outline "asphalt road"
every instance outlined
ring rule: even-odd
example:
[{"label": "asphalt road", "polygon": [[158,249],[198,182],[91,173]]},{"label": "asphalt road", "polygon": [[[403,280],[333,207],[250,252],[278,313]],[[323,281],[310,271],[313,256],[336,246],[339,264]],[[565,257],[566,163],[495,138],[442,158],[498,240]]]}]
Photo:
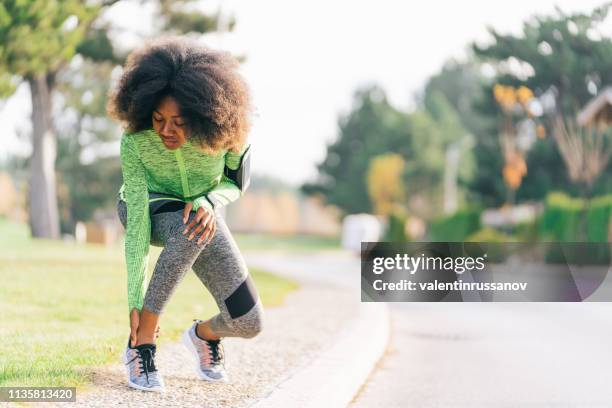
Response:
[{"label": "asphalt road", "polygon": [[[353,401],[352,408],[381,407],[612,407],[612,303],[389,303],[392,319],[392,332],[387,352]],[[255,256],[249,260],[256,264],[270,267],[278,272],[291,270],[290,275],[355,289],[355,297],[360,298],[360,258],[338,253],[309,254],[279,254],[275,257]]]},{"label": "asphalt road", "polygon": [[388,351],[354,401],[352,407],[603,407],[612,407],[612,304],[600,303],[458,303],[454,304],[392,303],[392,333]]}]

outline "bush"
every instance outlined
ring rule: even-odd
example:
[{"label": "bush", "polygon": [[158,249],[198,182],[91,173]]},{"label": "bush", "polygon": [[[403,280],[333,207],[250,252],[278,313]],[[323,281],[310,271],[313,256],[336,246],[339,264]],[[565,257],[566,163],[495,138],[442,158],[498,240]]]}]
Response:
[{"label": "bush", "polygon": [[409,242],[410,238],[406,233],[405,226],[408,218],[405,212],[401,211],[396,211],[388,216],[388,222],[387,227],[384,238],[384,241],[389,242]]},{"label": "bush", "polygon": [[562,193],[550,193],[545,200],[545,208],[542,217],[542,235],[545,240],[560,242],[574,242],[578,240],[581,218],[584,202],[582,199],[572,198]]},{"label": "bush", "polygon": [[612,212],[612,194],[593,199],[590,203],[589,206],[587,218],[587,242],[608,242],[608,237]]},{"label": "bush", "polygon": [[516,242],[515,238],[509,235],[489,227],[487,227],[477,231],[466,238],[466,242],[472,242],[495,243],[501,243]]},{"label": "bush", "polygon": [[[472,234],[466,238],[466,242],[490,243],[499,244],[516,242],[516,239],[509,235],[489,227],[486,227]],[[488,261],[493,262],[503,262],[508,256],[514,247],[510,245],[494,245],[487,248]]]},{"label": "bush", "polygon": [[430,224],[429,231],[430,240],[434,242],[462,242],[470,235],[479,230],[481,226],[480,221],[481,210],[476,208],[465,208],[458,211],[452,215],[436,219]]},{"label": "bush", "polygon": [[[542,218],[541,231],[545,239],[557,242],[574,242],[581,241],[581,226],[585,200],[577,198],[572,198],[562,193],[550,193],[546,199],[544,212]],[[586,223],[587,231],[586,242],[608,242],[608,234],[612,212],[612,194],[610,194],[592,199],[588,204]]]},{"label": "bush", "polygon": [[533,221],[525,222],[517,224],[513,227],[513,231],[517,241],[525,243],[533,243],[538,242],[539,239],[542,221],[542,216],[537,216]]},{"label": "bush", "polygon": [[[542,237],[546,240],[556,242],[584,242],[582,230],[585,200],[571,197],[561,193],[552,193],[547,196],[541,226]],[[586,219],[586,243],[607,243],[610,224],[610,217],[612,213],[612,195],[605,195],[591,200],[588,204]],[[610,262],[610,249],[609,245],[578,246],[576,251],[572,252],[570,248],[566,249],[565,254],[561,253],[560,248],[553,246],[547,254],[546,261],[553,262],[587,264],[605,264]]]}]

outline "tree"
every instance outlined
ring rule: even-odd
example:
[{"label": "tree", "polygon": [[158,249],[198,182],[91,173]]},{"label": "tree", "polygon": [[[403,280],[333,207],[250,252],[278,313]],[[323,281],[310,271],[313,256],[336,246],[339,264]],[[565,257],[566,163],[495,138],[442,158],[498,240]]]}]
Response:
[{"label": "tree", "polygon": [[588,200],[594,183],[608,165],[612,154],[612,143],[606,140],[606,136],[610,135],[607,129],[598,126],[590,127],[585,127],[577,126],[574,120],[565,120],[559,115],[553,118],[553,133],[559,147],[560,152],[566,165],[569,176],[573,182],[581,184],[583,188],[583,192]]},{"label": "tree", "polygon": [[497,84],[493,88],[494,97],[503,114],[503,118],[500,124],[499,135],[499,141],[504,161],[504,165],[502,170],[503,178],[508,190],[508,197],[507,204],[514,204],[515,192],[520,186],[527,173],[527,166],[525,158],[527,152],[535,140],[536,135],[542,136],[544,131],[541,124],[536,123],[532,109],[535,102],[533,92],[523,85],[517,88]]},{"label": "tree", "polygon": [[[541,185],[536,189],[528,176],[524,184],[532,184],[525,191],[540,197],[552,187],[567,187],[569,182],[584,183],[577,178],[568,158],[568,152],[586,151],[588,132],[578,131],[575,118],[578,112],[600,88],[612,82],[612,41],[601,29],[606,23],[611,3],[607,3],[588,14],[578,14],[568,15],[557,9],[556,15],[534,18],[524,23],[522,33],[518,35],[503,35],[490,28],[493,43],[484,47],[473,45],[474,52],[483,60],[493,64],[497,73],[495,83],[516,87],[524,86],[533,90],[538,100],[547,128],[545,133],[556,136],[550,141],[537,142],[534,151],[539,157],[527,161],[531,169],[530,161],[536,165],[536,173],[540,170],[549,172],[547,188],[542,188],[542,177],[534,180]],[[609,164],[599,160],[598,174],[589,176],[588,184],[593,187],[598,176],[609,168]],[[557,168],[566,163],[566,176],[560,181]],[[564,147],[570,140],[582,147],[570,149]],[[591,161],[586,156],[580,162]],[[555,167],[543,169],[542,165]],[[555,151],[545,149],[554,147]],[[601,189],[607,188],[602,184]]]},{"label": "tree", "polygon": [[3,96],[9,96],[15,89],[15,76],[27,82],[30,88],[32,105],[32,152],[30,173],[29,204],[30,224],[33,236],[53,238],[59,237],[59,229],[54,166],[57,146],[52,120],[52,94],[58,70],[73,57],[79,44],[84,40],[88,27],[99,11],[102,5],[86,5],[74,0],[59,2],[55,1],[34,0],[30,1],[7,1],[0,5],[0,61]]},{"label": "tree", "polygon": [[439,99],[439,95],[443,95],[449,105],[454,109],[455,115],[461,123],[461,127],[468,133],[475,135],[481,133],[490,126],[491,119],[487,116],[478,111],[476,102],[481,100],[486,80],[480,72],[480,66],[473,60],[462,62],[454,60],[448,60],[440,71],[428,79],[422,98],[421,105],[431,112],[435,111],[435,99]]},{"label": "tree", "polygon": [[407,160],[405,179],[411,193],[408,197],[408,207],[413,214],[429,219],[436,216],[441,212],[452,212],[462,200],[463,190],[460,186],[473,176],[473,161],[470,148],[472,137],[463,125],[457,110],[447,98],[443,86],[429,86],[429,82],[422,102],[414,112],[409,114],[410,146],[410,155]]},{"label": "tree", "polygon": [[121,184],[121,169],[115,153],[118,126],[106,116],[106,97],[110,84],[111,72],[115,65],[107,61],[95,62],[76,57],[57,77],[57,90],[61,95],[61,112],[54,118],[58,136],[58,152],[56,164],[61,231],[67,233],[73,232],[76,221],[89,220],[97,209],[114,207],[117,186]]},{"label": "tree", "polygon": [[405,191],[402,177],[405,165],[404,159],[399,154],[389,153],[372,158],[367,172],[367,183],[369,196],[374,208],[375,214],[387,216],[392,214],[398,206],[403,206],[405,198]]},{"label": "tree", "polygon": [[474,158],[473,149],[475,137],[488,127],[490,120],[486,115],[481,115],[476,108],[476,102],[481,98],[485,79],[480,72],[480,65],[470,60],[463,62],[455,60],[449,60],[444,65],[441,70],[429,78],[424,88],[423,94],[420,98],[419,104],[435,121],[436,127],[440,129],[442,134],[444,152],[437,154],[444,159],[443,190],[443,200],[433,199],[442,202],[442,210],[448,214],[453,213],[466,198],[469,192],[467,188],[473,179],[480,174],[476,172],[475,163],[478,158]]},{"label": "tree", "polygon": [[354,96],[351,112],[339,118],[339,135],[337,140],[328,146],[325,159],[318,166],[319,176],[315,183],[306,184],[301,188],[306,194],[320,193],[324,195],[328,203],[336,205],[347,213],[370,212],[372,208],[367,191],[366,175],[370,160],[375,156],[393,151],[403,157],[410,157],[410,136],[408,116],[392,107],[389,103],[383,90],[374,86],[357,91]]},{"label": "tree", "polygon": [[[441,93],[433,93],[427,97],[428,104],[411,113],[401,112],[390,105],[382,89],[376,86],[356,91],[352,109],[348,114],[340,118],[338,139],[328,146],[325,160],[318,166],[319,176],[315,183],[305,184],[301,189],[308,194],[319,193],[324,195],[328,202],[338,206],[347,213],[366,212],[373,211],[375,206],[369,199],[366,177],[370,161],[376,156],[392,153],[399,155],[406,163],[402,177],[403,184],[412,192],[407,199],[407,207],[418,216],[430,217],[442,210],[441,199],[445,168],[445,152],[452,145],[461,141],[467,134],[453,108]],[[472,169],[470,160],[465,160],[460,170],[462,176],[470,173]],[[468,157],[470,153],[461,148],[462,158]]]},{"label": "tree", "polygon": [[588,236],[588,218],[592,189],[594,183],[608,165],[612,154],[612,141],[609,137],[611,133],[598,126],[592,127],[577,127],[573,118],[566,122],[560,115],[556,115],[553,120],[553,132],[571,180],[581,185],[584,201],[578,238],[586,240]]},{"label": "tree", "polygon": [[[93,61],[122,61],[122,56],[117,57],[108,34],[109,27],[101,21],[102,11],[114,4],[119,0],[101,0],[97,2],[83,2],[75,0],[30,0],[24,1],[8,0],[0,4],[0,97],[8,97],[13,93],[18,82],[23,81],[29,83],[32,102],[32,138],[33,152],[30,161],[29,216],[32,236],[37,237],[57,238],[59,234],[58,209],[56,194],[55,164],[57,152],[57,138],[52,116],[52,99],[58,75],[77,53]],[[160,0],[159,17],[162,32],[184,33],[193,32],[201,33],[215,29],[218,16],[210,16],[187,9],[191,1],[174,2],[167,0]]]}]

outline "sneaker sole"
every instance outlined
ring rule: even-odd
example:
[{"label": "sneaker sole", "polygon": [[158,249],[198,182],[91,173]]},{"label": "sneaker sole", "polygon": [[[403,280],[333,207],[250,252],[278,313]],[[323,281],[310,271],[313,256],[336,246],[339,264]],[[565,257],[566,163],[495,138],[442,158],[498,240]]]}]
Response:
[{"label": "sneaker sole", "polygon": [[200,370],[199,356],[191,339],[189,335],[189,329],[183,332],[182,338],[182,342],[189,351],[191,355],[195,357],[195,368],[196,372],[201,379],[206,381],[215,382],[229,382],[227,375],[225,375],[219,379],[212,378],[208,376]]},{"label": "sneaker sole", "polygon": [[129,387],[140,390],[150,392],[156,392],[161,393],[165,391],[165,386],[163,385],[160,387],[151,387],[147,388],[137,384],[131,381],[130,376],[130,371],[128,366],[127,365],[127,359],[124,351],[123,356],[124,367],[125,365],[126,367],[126,377],[128,384]]}]

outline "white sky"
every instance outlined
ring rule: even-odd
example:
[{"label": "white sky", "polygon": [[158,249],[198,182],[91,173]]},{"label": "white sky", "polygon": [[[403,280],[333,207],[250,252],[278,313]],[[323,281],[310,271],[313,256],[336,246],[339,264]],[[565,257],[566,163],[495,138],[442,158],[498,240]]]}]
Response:
[{"label": "white sky", "polygon": [[[336,138],[338,114],[349,110],[354,90],[365,84],[378,83],[386,90],[393,104],[402,109],[410,109],[415,92],[420,91],[428,77],[437,72],[448,58],[463,56],[470,41],[487,41],[486,26],[492,26],[503,32],[517,32],[523,21],[534,14],[551,14],[556,4],[566,11],[587,11],[602,4],[603,0],[521,0],[505,1],[469,0],[461,2],[448,0],[430,0],[411,4],[395,0],[360,1],[338,0],[283,1],[279,0],[224,0],[221,11],[235,15],[237,22],[234,32],[209,36],[206,40],[210,46],[223,48],[247,58],[242,70],[251,87],[257,112],[250,138],[253,148],[253,168],[256,173],[273,175],[296,185],[316,176],[315,166],[324,156],[326,144]],[[0,111],[0,121],[3,125],[3,141],[0,147],[0,157],[13,153],[29,151],[17,137],[16,129],[29,130],[30,101],[27,87],[22,86]],[[112,21],[134,28],[134,21],[141,21],[140,31],[146,32],[149,22],[141,11],[119,6],[111,14]],[[220,1],[206,2],[208,10],[217,10]]]}]

